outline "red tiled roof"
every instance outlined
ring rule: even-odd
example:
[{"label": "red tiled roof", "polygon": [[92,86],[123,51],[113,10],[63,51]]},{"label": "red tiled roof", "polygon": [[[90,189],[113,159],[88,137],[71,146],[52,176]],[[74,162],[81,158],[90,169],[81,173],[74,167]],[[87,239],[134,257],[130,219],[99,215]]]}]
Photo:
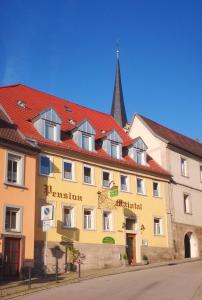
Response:
[{"label": "red tiled roof", "polygon": [[34,150],[35,148],[27,142],[22,137],[17,130],[17,128],[15,124],[12,124],[8,118],[2,110],[0,110],[0,140],[6,142],[14,143],[19,145],[20,146],[28,148]]},{"label": "red tiled roof", "polygon": [[160,124],[145,117],[146,116],[139,115],[143,120],[152,130],[155,134],[164,139],[170,144],[177,147],[182,149],[197,156],[202,157],[202,145],[201,143],[183,135]]},{"label": "red tiled roof", "polygon": [[[140,169],[167,176],[171,175],[150,158],[148,160],[148,166],[142,166],[138,165],[128,157],[125,157],[121,160],[113,159],[106,154],[102,149],[92,152],[86,151],[78,147],[71,138],[66,137],[60,142],[54,142],[46,139],[36,130],[31,121],[35,117],[47,108],[52,107],[58,114],[62,121],[61,130],[64,132],[70,131],[76,126],[69,123],[69,120],[74,120],[78,126],[84,119],[88,120],[96,131],[96,138],[103,137],[103,130],[107,133],[114,129],[119,133],[123,141],[123,146],[132,144],[133,141],[116,122],[111,115],[96,111],[71,102],[57,97],[20,84],[10,86],[0,87],[0,103],[14,122],[25,136],[37,140],[39,144],[66,150],[71,150],[82,153],[123,164],[133,168]],[[17,104],[18,99],[22,101],[26,104],[26,108],[20,108]],[[65,106],[69,108],[67,111]]]}]

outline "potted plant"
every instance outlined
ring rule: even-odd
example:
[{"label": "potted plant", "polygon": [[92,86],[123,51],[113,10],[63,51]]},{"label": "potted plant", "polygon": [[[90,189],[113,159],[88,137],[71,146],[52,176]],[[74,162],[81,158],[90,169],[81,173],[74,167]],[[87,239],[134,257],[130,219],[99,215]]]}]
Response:
[{"label": "potted plant", "polygon": [[147,255],[145,253],[142,257],[143,264],[149,264],[149,260]]},{"label": "potted plant", "polygon": [[70,270],[75,272],[77,269],[77,267],[75,263],[78,259],[80,257],[80,253],[79,250],[78,250],[73,247],[69,250],[70,252]]}]

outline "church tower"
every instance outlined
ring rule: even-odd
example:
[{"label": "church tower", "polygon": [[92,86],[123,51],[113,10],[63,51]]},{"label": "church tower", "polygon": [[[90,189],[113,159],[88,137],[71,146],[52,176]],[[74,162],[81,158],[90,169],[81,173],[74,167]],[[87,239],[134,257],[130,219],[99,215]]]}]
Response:
[{"label": "church tower", "polygon": [[116,52],[117,54],[117,58],[116,71],[114,87],[113,98],[111,110],[111,114],[118,124],[123,128],[127,125],[127,119],[125,107],[124,102],[123,94],[122,89],[121,76],[119,58],[119,50],[118,48]]}]

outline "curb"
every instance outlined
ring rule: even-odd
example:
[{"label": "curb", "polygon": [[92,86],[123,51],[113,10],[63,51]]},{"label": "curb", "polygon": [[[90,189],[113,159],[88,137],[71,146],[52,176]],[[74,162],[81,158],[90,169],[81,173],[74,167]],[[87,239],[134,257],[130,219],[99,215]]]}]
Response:
[{"label": "curb", "polygon": [[202,256],[201,258],[191,259],[182,260],[165,262],[152,264],[137,266],[129,266],[122,269],[123,270],[117,268],[117,270],[115,269],[107,270],[106,268],[106,274],[98,271],[98,273],[90,274],[80,278],[65,278],[63,281],[59,282],[47,283],[46,285],[37,287],[32,287],[31,289],[27,289],[23,291],[15,292],[14,293],[7,296],[0,296],[0,299],[4,300],[13,299],[22,296],[22,297],[30,294],[35,293],[53,288],[55,288],[74,283],[79,283],[83,281],[90,280],[96,278],[104,277],[109,276],[132,272],[143,271],[145,270],[158,268],[168,266],[173,266],[182,264],[198,262],[198,261],[202,261]]}]

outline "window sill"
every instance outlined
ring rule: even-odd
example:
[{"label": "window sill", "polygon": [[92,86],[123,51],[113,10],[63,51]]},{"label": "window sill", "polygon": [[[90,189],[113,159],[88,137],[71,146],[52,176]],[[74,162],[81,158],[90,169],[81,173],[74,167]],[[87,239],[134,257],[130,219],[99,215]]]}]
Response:
[{"label": "window sill", "polygon": [[115,233],[115,231],[111,229],[112,230],[108,229],[110,230],[104,229],[103,228],[103,232],[111,233]]},{"label": "window sill", "polygon": [[185,175],[181,174],[182,177],[189,179],[190,177],[187,175]]},{"label": "window sill", "polygon": [[5,229],[5,233],[8,234],[19,234],[17,235],[21,234],[21,231],[17,230],[12,229],[14,230],[10,229]]},{"label": "window sill", "polygon": [[15,187],[21,189],[28,189],[26,186],[18,184],[8,182],[4,182],[4,185],[7,186]]},{"label": "window sill", "polygon": [[83,182],[83,185],[91,186],[95,187],[97,186],[93,183],[87,183]]},{"label": "window sill", "polygon": [[63,181],[74,183],[76,183],[78,182],[74,179],[70,179],[62,178]]},{"label": "window sill", "polygon": [[154,234],[155,237],[165,237],[165,235],[163,234]]},{"label": "window sill", "polygon": [[187,212],[184,212],[185,215],[192,215],[191,211],[190,213],[188,212]]},{"label": "window sill", "polygon": [[48,177],[54,178],[52,177],[54,177],[53,174],[48,175],[39,173],[39,176]]},{"label": "window sill", "polygon": [[76,230],[77,228],[76,227],[72,227],[62,226],[62,229],[67,230]]},{"label": "window sill", "polygon": [[157,196],[153,195],[153,198],[163,198],[161,196]]},{"label": "window sill", "polygon": [[90,229],[85,228],[82,230],[89,232],[95,232],[96,230],[97,229],[93,229],[92,227],[92,229],[88,228]]},{"label": "window sill", "polygon": [[120,192],[124,193],[128,193],[132,194],[133,193],[127,190],[120,190]]},{"label": "window sill", "polygon": [[142,196],[147,197],[147,195],[143,193],[138,193],[137,191],[137,195],[138,195]]}]

